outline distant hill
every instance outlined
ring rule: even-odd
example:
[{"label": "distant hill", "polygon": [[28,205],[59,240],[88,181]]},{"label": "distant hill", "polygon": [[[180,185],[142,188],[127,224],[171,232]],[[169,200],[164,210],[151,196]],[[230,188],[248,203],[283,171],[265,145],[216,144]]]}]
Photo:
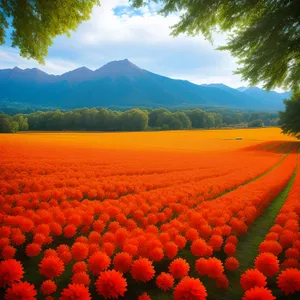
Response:
[{"label": "distant hill", "polygon": [[278,110],[283,109],[283,99],[288,98],[290,93],[267,92],[256,87],[234,89],[222,84],[215,84],[197,85],[188,81],[172,79],[167,77],[152,73],[137,66],[126,59],[119,61],[113,61],[94,71],[84,67],[57,76],[48,74],[36,68],[23,70],[18,68],[0,70],[0,101],[25,103],[27,104],[51,107],[70,108],[104,106],[122,106],[153,107],[163,106],[167,107],[176,106],[209,106],[259,110]]}]

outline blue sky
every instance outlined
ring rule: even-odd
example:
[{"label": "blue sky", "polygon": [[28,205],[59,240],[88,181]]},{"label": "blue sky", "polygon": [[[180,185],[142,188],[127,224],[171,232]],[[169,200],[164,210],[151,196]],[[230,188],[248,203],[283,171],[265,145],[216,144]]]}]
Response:
[{"label": "blue sky", "polygon": [[201,36],[193,37],[182,35],[175,38],[170,36],[170,26],[176,23],[178,15],[171,15],[166,18],[156,13],[158,6],[147,6],[137,10],[132,10],[128,5],[129,0],[101,0],[101,6],[94,8],[92,16],[90,20],[80,25],[77,31],[72,33],[71,39],[65,36],[58,36],[49,50],[49,54],[46,60],[46,65],[42,66],[33,60],[28,60],[19,56],[17,49],[11,49],[9,39],[5,45],[0,47],[0,68],[11,68],[15,66],[22,68],[30,68],[37,67],[51,74],[60,74],[82,66],[86,66],[93,70],[97,69],[109,61],[127,58],[140,67],[149,71],[173,78],[184,79],[200,84],[205,83],[223,83],[233,87],[238,87],[247,83],[241,81],[240,76],[232,75],[233,71],[237,68],[235,61],[228,52],[222,52],[214,49],[226,43],[226,35],[215,35],[213,46]]}]

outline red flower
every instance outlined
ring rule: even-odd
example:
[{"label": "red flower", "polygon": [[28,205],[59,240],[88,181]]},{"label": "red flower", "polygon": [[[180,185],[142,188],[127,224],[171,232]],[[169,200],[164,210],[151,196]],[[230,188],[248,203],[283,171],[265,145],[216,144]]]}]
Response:
[{"label": "red flower", "polygon": [[289,259],[285,259],[282,264],[281,262],[280,268],[282,269],[293,268],[298,268],[296,269],[300,268],[300,263],[295,259],[291,258]]},{"label": "red flower", "polygon": [[6,246],[3,249],[1,255],[2,253],[2,258],[5,260],[13,258],[15,256],[16,250],[13,246],[8,246],[10,245]]},{"label": "red flower", "polygon": [[62,274],[64,270],[64,266],[63,261],[59,258],[55,256],[50,256],[42,259],[41,263],[39,264],[40,270],[40,274],[43,275],[48,278],[53,278],[58,277]]},{"label": "red flower", "polygon": [[174,279],[172,275],[171,275],[167,273],[163,272],[158,276],[157,276],[156,280],[156,284],[159,288],[165,292],[172,287],[174,283]]},{"label": "red flower", "polygon": [[191,251],[193,255],[197,257],[198,256],[206,256],[207,252],[207,246],[206,242],[202,239],[201,238],[199,239],[194,240],[191,246]]},{"label": "red flower", "polygon": [[25,251],[27,256],[29,257],[33,257],[38,255],[41,251],[41,245],[40,245],[36,243],[32,243],[27,245]]},{"label": "red flower", "polygon": [[208,243],[215,251],[220,251],[221,247],[223,243],[223,239],[222,236],[218,235],[212,235]]},{"label": "red flower", "polygon": [[184,277],[175,288],[174,291],[174,300],[191,299],[203,300],[206,299],[207,295],[206,290],[201,281],[198,279],[193,278],[189,277]]},{"label": "red flower", "polygon": [[27,282],[20,282],[16,283],[13,283],[11,287],[6,290],[6,293],[4,299],[7,300],[36,300],[36,295],[37,293],[33,285]]},{"label": "red flower", "polygon": [[285,269],[287,270],[281,272],[277,278],[277,284],[278,286],[286,295],[295,293],[296,292],[300,291],[300,272],[298,269],[292,268]]},{"label": "red flower", "polygon": [[282,248],[280,244],[276,241],[272,240],[266,240],[262,242],[259,247],[259,251],[260,253],[264,252],[268,252],[272,253],[277,256],[282,252]]},{"label": "red flower", "polygon": [[72,258],[72,253],[71,255],[70,251],[65,251],[61,253],[60,252],[59,257],[65,265],[66,265],[70,262]]},{"label": "red flower", "polygon": [[114,270],[108,270],[110,271],[105,271],[100,273],[100,275],[95,283],[97,291],[98,294],[102,296],[106,299],[109,298],[117,298],[120,296],[124,297],[124,294],[127,290],[127,283],[125,278],[123,278],[122,273],[119,272]]},{"label": "red flower", "polygon": [[88,255],[89,250],[87,245],[83,243],[79,242],[75,242],[77,243],[74,243],[71,249],[71,253],[73,258],[77,261],[84,260]]},{"label": "red flower", "polygon": [[209,260],[202,258],[201,258],[196,261],[195,266],[197,272],[200,276],[204,276],[207,275],[207,261]]},{"label": "red flower", "polygon": [[238,243],[238,238],[234,235],[229,236],[226,240],[226,243],[230,243],[235,245],[235,247]]},{"label": "red flower", "polygon": [[88,260],[88,262],[91,272],[94,274],[92,275],[97,275],[101,272],[107,269],[110,265],[111,261],[109,257],[105,253],[98,251],[99,252],[95,252]]},{"label": "red flower", "polygon": [[149,252],[149,258],[154,261],[160,261],[164,258],[164,254],[163,249],[159,247],[155,247],[155,248],[149,250],[150,254]]},{"label": "red flower", "polygon": [[150,280],[154,277],[155,271],[151,261],[150,261],[146,258],[141,258],[137,260],[136,260],[132,263],[131,270],[131,274],[133,278],[137,281],[139,281],[146,282]]},{"label": "red flower", "polygon": [[116,254],[113,260],[114,269],[122,273],[127,273],[130,269],[132,262],[132,256],[126,252],[121,252],[117,254]]},{"label": "red flower", "polygon": [[145,291],[143,294],[139,295],[137,300],[151,300],[151,298]]},{"label": "red flower", "polygon": [[234,256],[234,255],[236,251],[236,246],[232,243],[226,243],[223,249],[225,253],[229,256]]},{"label": "red flower", "polygon": [[59,299],[62,300],[91,300],[90,294],[88,288],[81,284],[70,284],[69,283],[68,288],[63,289],[63,290]]},{"label": "red flower", "polygon": [[185,260],[181,258],[176,258],[178,259],[173,260],[169,266],[169,271],[173,276],[175,279],[181,278],[187,275],[190,269],[190,267],[186,260]]},{"label": "red flower", "polygon": [[0,287],[6,287],[6,285],[10,285],[17,281],[20,281],[23,277],[24,271],[21,263],[18,261],[14,259],[9,259],[0,262]]},{"label": "red flower", "polygon": [[84,272],[88,271],[87,270],[87,264],[85,262],[81,261],[82,262],[77,262],[73,265],[72,270],[73,273]]},{"label": "red flower", "polygon": [[251,289],[246,291],[242,299],[243,300],[275,300],[276,298],[274,297],[269,289],[262,287],[255,287]]},{"label": "red flower", "polygon": [[240,283],[243,289],[246,290],[250,289],[254,287],[265,287],[267,284],[266,278],[259,270],[255,269],[247,269],[244,274],[242,274],[240,279]]},{"label": "red flower", "polygon": [[225,274],[221,274],[220,276],[215,279],[216,280],[216,284],[217,288],[224,290],[227,290],[229,285],[229,283],[228,279]]},{"label": "red flower", "polygon": [[89,275],[85,272],[79,272],[75,273],[72,277],[72,279],[71,279],[73,284],[82,284],[86,286],[89,286],[90,284],[90,280]]},{"label": "red flower", "polygon": [[75,225],[71,224],[67,225],[64,229],[64,236],[67,238],[72,238],[76,233],[77,229]]},{"label": "red flower", "polygon": [[43,282],[40,288],[41,291],[43,295],[50,295],[55,292],[56,292],[57,287],[55,283],[51,280],[47,280]]},{"label": "red flower", "polygon": [[211,278],[216,278],[220,276],[224,272],[224,268],[222,262],[218,259],[213,257],[208,259],[206,264],[207,270],[207,276]]},{"label": "red flower", "polygon": [[258,270],[262,272],[265,276],[270,277],[271,277],[278,273],[279,269],[279,262],[277,258],[274,254],[266,252],[265,253],[261,253],[255,260],[255,265]]},{"label": "red flower", "polygon": [[164,250],[166,254],[167,257],[171,260],[177,255],[178,251],[178,245],[177,247],[176,243],[172,242],[167,242],[164,246]]},{"label": "red flower", "polygon": [[231,272],[232,272],[239,268],[239,262],[236,258],[232,257],[228,257],[225,261],[225,269]]}]

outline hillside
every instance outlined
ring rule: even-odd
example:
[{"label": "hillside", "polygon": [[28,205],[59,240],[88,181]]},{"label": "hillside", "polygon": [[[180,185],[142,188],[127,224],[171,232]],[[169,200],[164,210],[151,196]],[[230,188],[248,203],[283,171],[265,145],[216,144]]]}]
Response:
[{"label": "hillside", "polygon": [[23,70],[18,68],[0,70],[0,101],[26,103],[26,104],[48,106],[64,108],[70,108],[104,106],[144,106],[152,107],[165,106],[165,107],[190,105],[215,106],[259,110],[278,110],[283,109],[283,99],[289,97],[288,93],[267,92],[256,87],[234,89],[222,84],[197,85],[188,81],[171,79],[142,69],[125,59],[120,61],[113,61],[94,71],[84,67],[59,75],[50,75],[36,68]]}]

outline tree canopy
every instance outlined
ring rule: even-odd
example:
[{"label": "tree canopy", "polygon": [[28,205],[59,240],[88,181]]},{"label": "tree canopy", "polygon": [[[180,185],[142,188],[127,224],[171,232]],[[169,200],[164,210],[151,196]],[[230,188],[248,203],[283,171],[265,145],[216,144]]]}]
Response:
[{"label": "tree canopy", "polygon": [[[295,91],[299,89],[300,83],[300,13],[298,0],[255,0],[251,1],[239,0],[158,0],[151,0],[155,2],[160,2],[163,6],[160,12],[166,15],[176,12],[181,14],[179,22],[172,27],[174,36],[184,33],[191,35],[202,33],[207,39],[212,40],[212,32],[217,31],[224,31],[229,33],[228,44],[218,49],[229,50],[233,56],[237,57],[240,67],[235,73],[241,74],[243,80],[248,80],[251,86],[262,82],[266,89],[281,87]],[[136,8],[150,1],[148,0],[130,0]]]},{"label": "tree canopy", "polygon": [[280,112],[280,123],[283,133],[293,136],[299,139],[300,137],[300,92],[298,92],[293,94],[290,100],[286,100],[285,102],[285,106],[286,108],[284,112]]},{"label": "tree canopy", "polygon": [[55,37],[64,34],[70,35],[70,31],[77,29],[78,25],[82,22],[89,19],[93,8],[96,4],[100,5],[99,0],[46,0],[0,0],[0,45],[4,43],[7,29],[11,26],[13,29],[11,36],[12,42],[12,46],[20,48],[20,55],[26,58],[32,58],[44,64],[44,57],[47,56],[49,46],[51,46]]}]

